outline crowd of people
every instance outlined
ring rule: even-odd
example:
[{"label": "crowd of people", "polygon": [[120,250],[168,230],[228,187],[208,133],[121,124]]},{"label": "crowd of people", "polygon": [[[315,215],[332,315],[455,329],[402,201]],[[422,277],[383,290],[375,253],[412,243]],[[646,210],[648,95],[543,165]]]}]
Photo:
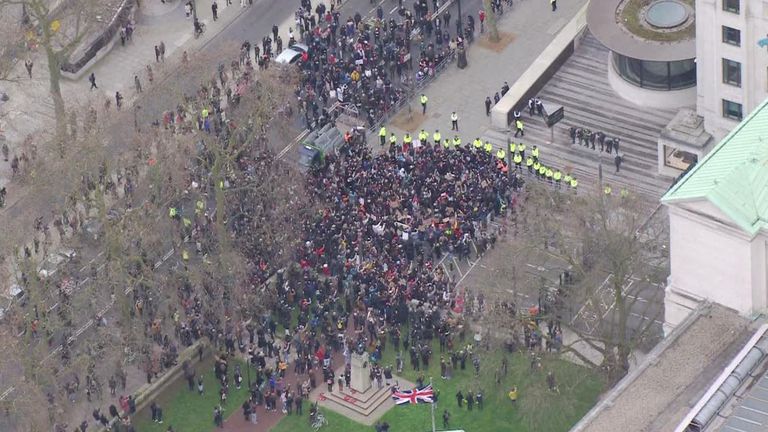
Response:
[{"label": "crowd of people", "polygon": [[[445,380],[469,361],[479,374],[480,359],[462,339],[466,330],[460,318],[463,300],[437,261],[447,253],[468,257],[473,241],[481,254],[496,238],[484,223],[490,215],[501,215],[516,205],[527,158],[539,165],[538,154],[525,156],[525,147],[510,147],[510,159],[489,150],[487,143],[460,145],[422,140],[391,143],[388,153],[375,154],[359,133],[349,133],[338,155],[329,155],[309,172],[306,184],[312,206],[321,209],[317,217],[303,222],[301,247],[294,251],[295,266],[279,271],[270,263],[271,250],[250,249],[252,286],[259,286],[274,274],[277,295],[272,309],[264,316],[247,320],[229,320],[215,315],[186,279],[176,284],[179,305],[171,309],[171,331],[160,322],[162,314],[148,287],[136,286],[131,317],[142,318],[155,345],[143,361],[148,383],[164,370],[175,365],[179,350],[204,338],[212,343],[218,389],[205,389],[199,371],[185,363],[184,374],[192,392],[217,391],[219,402],[213,409],[213,423],[221,427],[230,387],[240,387],[246,381],[234,358],[247,360],[250,398],[241,406],[245,420],[256,424],[258,407],[301,415],[310,391],[323,383],[331,391],[349,386],[350,352],[367,349],[375,363],[381,360],[388,344],[396,354],[395,365],[377,364],[371,375],[377,385],[389,384],[393,372],[404,370],[403,351],[416,371],[433,361],[431,340],[440,340],[439,360]],[[358,13],[343,21],[338,11],[304,1],[297,15],[298,30],[308,49],[299,60],[301,80],[295,91],[308,124],[315,126],[331,120],[327,110],[335,101],[356,106],[372,126],[406,96],[401,85],[435,74],[435,67],[465,43],[462,34],[450,38],[450,15],[432,16],[426,1],[420,0],[412,12],[404,8],[397,19],[364,20]],[[228,140],[235,129],[226,112],[236,109],[242,89],[253,84],[253,64],[245,54],[226,71],[221,67],[216,78],[203,82],[197,94],[164,113],[154,126],[173,132],[207,134],[209,139]],[[191,213],[172,205],[168,214],[179,223],[181,238],[191,238],[202,255],[206,248],[205,234],[214,223],[207,202],[188,203]],[[124,196],[130,196],[139,176],[130,168],[110,186],[112,176],[105,173],[97,179],[84,180],[84,199],[96,189],[125,190]],[[226,181],[244,185],[274,160],[270,154],[239,156],[236,171]],[[119,423],[133,431],[131,417],[137,412],[132,395],[122,395],[118,405],[109,406],[109,416],[96,409],[93,416],[98,423]],[[279,39],[266,37],[253,51],[266,66]],[[206,185],[208,176],[203,164],[189,171],[190,185]],[[122,369],[109,378],[111,394],[127,390]],[[163,408],[154,403],[150,410],[154,422],[163,423]],[[345,372],[337,377],[334,373],[334,353],[345,362]],[[238,235],[250,225],[234,220],[229,227]],[[62,224],[82,227],[82,219],[63,217]],[[538,175],[540,169],[531,162],[527,171]],[[555,183],[546,170],[539,176]],[[208,154],[202,141],[202,160]],[[478,388],[466,394],[482,394]]]},{"label": "crowd of people", "polygon": [[397,17],[385,20],[382,5],[377,8],[376,18],[367,20],[358,12],[344,20],[339,11],[331,7],[328,11],[321,2],[316,7],[313,14],[309,2],[302,2],[302,6],[296,13],[296,23],[307,49],[300,58],[301,81],[295,90],[299,105],[304,113],[306,125],[310,128],[321,127],[331,119],[330,107],[336,102],[354,106],[360,118],[365,119],[371,127],[407,95],[407,87],[435,74],[440,63],[453,56],[455,51],[464,47],[463,35],[454,33],[452,38],[449,26],[450,14],[440,16],[430,11],[426,0],[420,0],[414,4],[414,10],[401,8]]}]

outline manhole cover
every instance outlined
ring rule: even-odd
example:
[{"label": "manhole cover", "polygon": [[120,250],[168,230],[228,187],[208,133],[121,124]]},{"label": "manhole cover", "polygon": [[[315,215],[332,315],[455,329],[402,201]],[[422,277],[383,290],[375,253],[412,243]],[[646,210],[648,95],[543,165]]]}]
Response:
[{"label": "manhole cover", "polygon": [[671,28],[679,26],[687,21],[689,14],[687,8],[679,2],[672,0],[662,0],[650,5],[646,12],[646,21],[651,25],[658,28]]}]

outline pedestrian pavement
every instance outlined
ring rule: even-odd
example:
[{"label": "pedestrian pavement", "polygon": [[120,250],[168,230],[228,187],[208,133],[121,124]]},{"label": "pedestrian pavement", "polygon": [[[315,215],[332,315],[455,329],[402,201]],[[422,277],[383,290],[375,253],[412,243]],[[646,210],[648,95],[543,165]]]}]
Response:
[{"label": "pedestrian pavement", "polygon": [[[525,143],[529,149],[536,144],[541,150],[541,159],[555,168],[570,170],[579,180],[579,190],[596,191],[599,187],[598,165],[602,164],[603,181],[617,190],[623,187],[657,201],[671,180],[655,174],[656,140],[661,130],[675,113],[665,110],[653,110],[623,99],[611,89],[607,78],[608,50],[587,33],[576,50],[539,94],[543,100],[565,106],[565,120],[555,127],[555,145],[552,141],[551,132],[540,118],[533,119],[524,114],[525,137],[516,139],[510,129],[494,129],[485,113],[484,99],[500,91],[505,81],[511,86],[536,59],[544,49],[585,4],[586,0],[559,3],[557,11],[552,13],[548,3],[525,1],[516,2],[511,11],[507,10],[497,23],[499,31],[513,34],[513,41],[498,53],[476,42],[468,48],[468,68],[450,67],[425,89],[424,93],[428,98],[426,115],[422,115],[417,93],[410,102],[412,112],[409,119],[406,108],[386,124],[387,132],[402,137],[406,131],[415,136],[423,128],[431,136],[438,129],[443,138],[452,138],[456,132],[451,131],[451,114],[454,110],[459,117],[459,136],[464,144],[471,143],[476,137],[489,142],[497,149],[507,150],[507,140]],[[624,161],[619,174],[615,173],[613,156],[570,145],[569,126],[585,127],[621,138]]]},{"label": "pedestrian pavement", "polygon": [[[452,137],[450,116],[454,110],[459,117],[459,135],[464,143],[470,142],[476,138],[481,137],[490,126],[490,117],[486,117],[484,102],[487,95],[493,98],[494,93],[499,92],[505,81],[512,85],[528,68],[555,36],[576,14],[588,0],[578,0],[558,4],[558,10],[553,13],[548,2],[522,0],[515,3],[511,9],[505,7],[505,12],[498,20],[498,31],[512,34],[513,41],[499,52],[478,44],[479,38],[486,36],[476,33],[474,42],[467,51],[468,68],[450,67],[423,91],[428,98],[426,117],[422,116],[417,93],[411,102],[415,122],[407,122],[416,125],[409,133],[416,134],[423,128],[431,135],[438,128],[443,138]],[[401,138],[406,131],[397,126],[398,115],[386,125],[388,133],[393,132]],[[475,24],[479,31],[479,21]]]},{"label": "pedestrian pavement", "polygon": [[[190,54],[224,29],[247,9],[234,4],[226,8],[224,0],[219,7],[219,19],[213,23],[210,8],[200,8],[199,19],[206,24],[206,32],[198,39],[194,39],[192,19],[186,19],[182,0],[170,0],[165,3],[155,0],[143,2],[135,12],[136,29],[131,40],[123,46],[117,41],[110,52],[76,80],[61,79],[62,94],[69,109],[81,111],[83,107],[92,106],[100,108],[106,100],[114,101],[115,91],[121,91],[128,106],[135,95],[133,75],[138,74],[144,88],[148,88],[149,84],[145,70],[146,66],[151,64],[156,80],[164,73],[170,73],[171,63],[167,59],[188,49]],[[49,92],[49,77],[45,55],[41,52],[34,52],[29,55],[34,63],[32,80],[27,77],[23,62],[17,64],[13,76],[18,78],[18,82],[5,82],[2,89],[11,97],[9,101],[0,105],[0,127],[8,143],[11,155],[23,152],[21,144],[28,135],[37,143],[44,142],[51,137],[54,123],[53,107]],[[154,47],[162,41],[166,44],[166,65],[155,62]],[[9,183],[11,175],[10,164],[0,161],[0,187]],[[8,187],[7,207],[11,207],[19,197],[19,187]],[[98,89],[91,91],[87,77],[91,71],[95,74]]]}]

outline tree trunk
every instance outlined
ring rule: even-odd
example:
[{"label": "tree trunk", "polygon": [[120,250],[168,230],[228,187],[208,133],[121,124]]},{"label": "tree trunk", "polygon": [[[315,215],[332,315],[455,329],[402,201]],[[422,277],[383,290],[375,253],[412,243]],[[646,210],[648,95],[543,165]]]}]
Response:
[{"label": "tree trunk", "polygon": [[61,75],[60,63],[58,54],[49,44],[45,44],[45,49],[47,58],[49,74],[49,90],[53,102],[56,125],[55,134],[56,132],[55,140],[61,157],[64,156],[66,149],[66,108],[60,85]]},{"label": "tree trunk", "polygon": [[483,0],[486,14],[485,24],[488,30],[488,38],[490,42],[495,43],[500,41],[497,25],[495,13],[491,7],[491,0]]}]

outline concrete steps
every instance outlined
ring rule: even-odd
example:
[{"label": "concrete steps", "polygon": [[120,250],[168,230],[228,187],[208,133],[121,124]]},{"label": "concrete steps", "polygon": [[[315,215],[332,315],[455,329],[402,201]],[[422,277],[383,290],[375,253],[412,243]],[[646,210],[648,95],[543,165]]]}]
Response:
[{"label": "concrete steps", "polygon": [[[661,131],[674,115],[674,111],[644,107],[623,99],[612,90],[607,78],[609,51],[589,33],[574,53],[538,94],[542,100],[562,105],[565,109],[565,118],[554,127],[554,135],[539,117],[531,118],[524,112],[525,138],[510,138],[514,142],[524,142],[530,149],[535,143],[540,149],[542,162],[546,165],[568,170],[579,179],[579,191],[598,189],[598,167],[602,161],[603,182],[611,185],[614,189],[626,188],[654,200],[659,198],[668,189],[672,179],[657,174],[657,140]],[[624,159],[619,174],[615,173],[614,154],[609,154],[571,143],[569,132],[571,126],[604,132],[607,137],[619,137],[621,141],[620,151]],[[514,137],[506,131],[488,131],[484,137],[497,147],[507,148],[507,136]]]},{"label": "concrete steps", "polygon": [[348,388],[343,391],[325,392],[320,394],[319,400],[328,404],[336,405],[335,410],[347,410],[352,412],[359,416],[369,417],[384,403],[390,400],[391,392],[391,386],[386,385],[379,390],[375,383],[368,391],[361,393]]}]

